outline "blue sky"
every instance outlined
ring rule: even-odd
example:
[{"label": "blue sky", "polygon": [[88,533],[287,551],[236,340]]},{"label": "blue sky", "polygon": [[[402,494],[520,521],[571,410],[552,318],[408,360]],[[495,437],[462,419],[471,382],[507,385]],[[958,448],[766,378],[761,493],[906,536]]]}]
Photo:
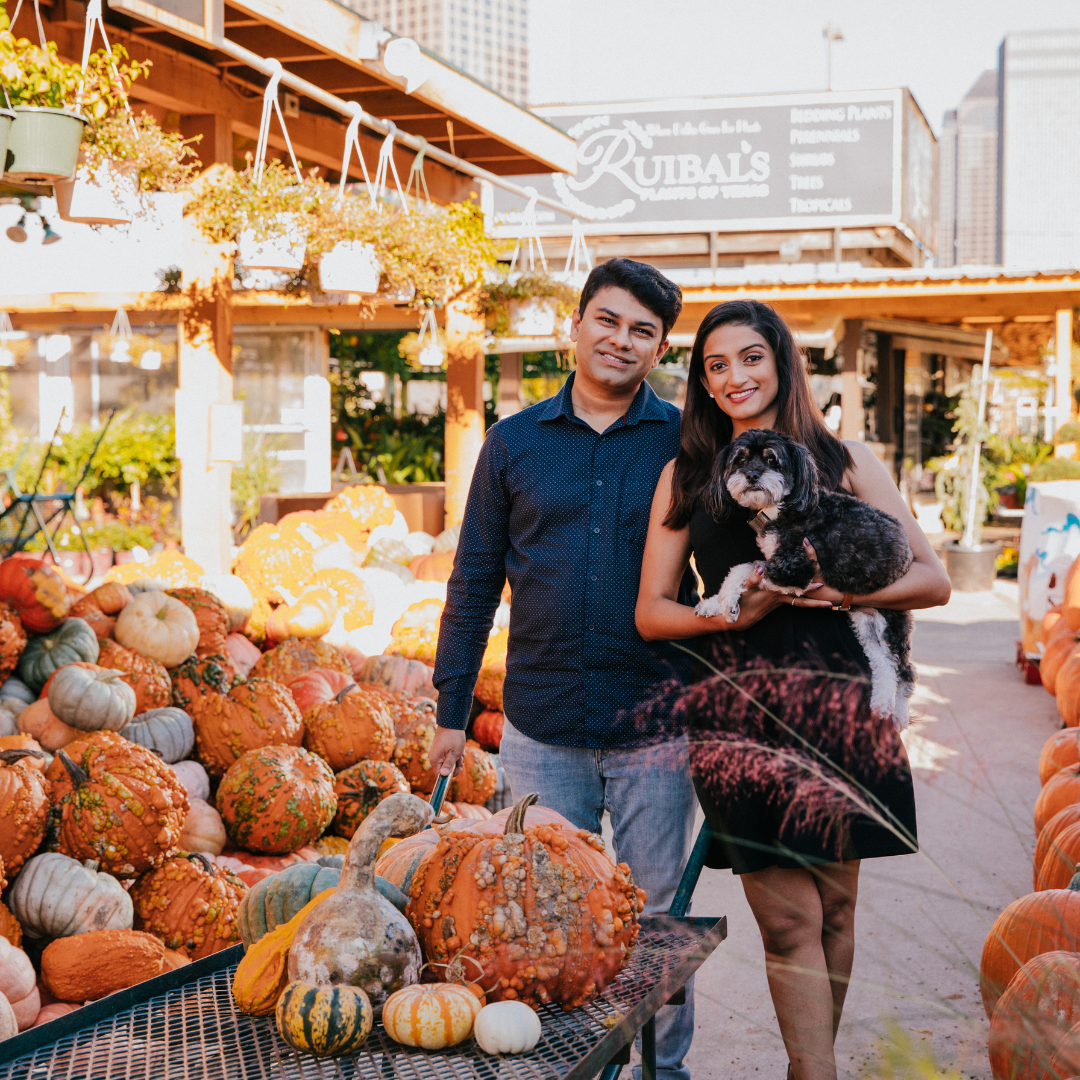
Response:
[{"label": "blue sky", "polygon": [[940,133],[943,111],[956,105],[986,67],[995,67],[998,44],[1009,30],[1080,28],[1080,2],[1071,0],[712,0],[530,0],[532,103],[640,100],[658,97],[774,93],[826,89],[826,48],[821,31],[828,21],[842,30],[846,40],[833,47],[833,90],[910,86],[936,133]]}]

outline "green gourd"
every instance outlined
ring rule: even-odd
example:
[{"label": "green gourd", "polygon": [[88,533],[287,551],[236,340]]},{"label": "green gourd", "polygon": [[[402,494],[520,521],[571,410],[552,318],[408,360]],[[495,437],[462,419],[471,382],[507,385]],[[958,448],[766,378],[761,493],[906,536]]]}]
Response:
[{"label": "green gourd", "polygon": [[66,665],[79,661],[96,663],[99,657],[99,647],[97,635],[85,620],[75,617],[64,619],[53,631],[30,638],[20,658],[17,677],[35,693],[39,692],[53,672]]},{"label": "green gourd", "polygon": [[397,793],[382,801],[361,824],[351,840],[336,892],[312,911],[302,923],[289,950],[288,979],[326,987],[351,986],[365,991],[378,1017],[389,994],[419,980],[422,959],[416,935],[405,916],[376,889],[374,866],[380,848],[387,837],[406,837],[429,825],[435,814],[429,803],[411,794]]}]

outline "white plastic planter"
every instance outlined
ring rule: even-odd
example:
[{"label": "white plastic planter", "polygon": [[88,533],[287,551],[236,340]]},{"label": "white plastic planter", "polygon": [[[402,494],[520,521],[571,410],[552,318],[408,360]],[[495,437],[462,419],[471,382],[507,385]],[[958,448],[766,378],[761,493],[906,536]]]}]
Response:
[{"label": "white plastic planter", "polygon": [[554,335],[556,328],[556,301],[552,299],[535,299],[531,300],[511,302],[509,306],[509,335],[517,337],[544,337]]},{"label": "white plastic planter", "polygon": [[338,243],[333,249],[322,256],[319,267],[320,285],[324,292],[345,292],[365,294],[377,294],[381,275],[381,266],[375,258],[373,245],[355,241]]},{"label": "white plastic planter", "polygon": [[243,230],[238,237],[238,258],[246,269],[294,272],[302,270],[306,248],[306,237],[301,230],[294,215],[282,215],[281,219],[284,230],[281,234],[257,240],[254,229]]},{"label": "white plastic planter", "polygon": [[72,179],[54,183],[54,189],[59,215],[62,220],[92,225],[114,225],[130,223],[137,209],[138,192],[135,172],[133,168],[117,169],[105,163],[93,175],[86,165],[80,165]]}]

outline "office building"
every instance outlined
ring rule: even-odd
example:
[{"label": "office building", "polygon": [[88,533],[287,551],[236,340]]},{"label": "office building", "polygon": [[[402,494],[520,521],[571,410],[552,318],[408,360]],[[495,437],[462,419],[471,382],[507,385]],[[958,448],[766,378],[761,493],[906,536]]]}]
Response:
[{"label": "office building", "polygon": [[348,6],[362,15],[379,23],[396,34],[409,37],[518,104],[527,104],[529,89],[528,46],[528,0],[345,0]]}]

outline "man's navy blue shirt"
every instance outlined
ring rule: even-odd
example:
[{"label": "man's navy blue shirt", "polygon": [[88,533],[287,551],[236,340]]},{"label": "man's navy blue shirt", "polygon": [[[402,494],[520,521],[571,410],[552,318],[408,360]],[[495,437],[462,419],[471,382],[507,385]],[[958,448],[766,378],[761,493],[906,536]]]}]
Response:
[{"label": "man's navy blue shirt", "polygon": [[[513,592],[504,696],[504,713],[516,729],[539,742],[572,747],[611,748],[645,743],[655,734],[638,713],[662,681],[689,676],[689,658],[668,643],[646,643],[636,631],[634,616],[651,503],[660,472],[678,451],[680,413],[643,383],[625,415],[600,434],[573,414],[572,374],[558,395],[497,423],[487,434],[473,477],[439,635],[434,682],[439,691],[438,724],[459,731],[467,726],[476,678],[505,580]],[[678,597],[682,603],[693,603],[689,574]]]}]

